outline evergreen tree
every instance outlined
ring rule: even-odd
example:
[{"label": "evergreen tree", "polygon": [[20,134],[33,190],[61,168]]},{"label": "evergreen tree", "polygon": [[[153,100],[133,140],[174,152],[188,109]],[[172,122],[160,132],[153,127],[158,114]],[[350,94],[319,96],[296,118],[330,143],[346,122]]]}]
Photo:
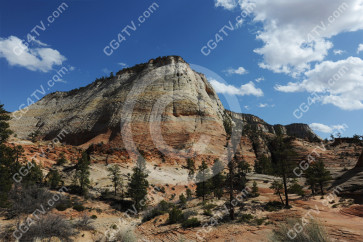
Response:
[{"label": "evergreen tree", "polygon": [[320,189],[321,194],[324,195],[324,188],[327,182],[328,181],[332,179],[332,178],[329,171],[325,168],[325,164],[322,160],[318,160],[317,162],[312,163],[306,171],[306,174],[307,182],[310,186],[312,188],[312,192],[314,190],[316,185],[318,185]]},{"label": "evergreen tree", "polygon": [[26,187],[35,185],[40,186],[43,182],[43,173],[40,165],[36,164],[36,163],[33,159],[29,165],[27,165],[27,166],[29,170],[27,175],[23,176],[22,180],[22,184]]},{"label": "evergreen tree", "polygon": [[261,174],[265,174],[269,175],[273,174],[273,170],[272,166],[271,161],[267,156],[263,155],[258,158],[259,159],[255,161],[254,169],[256,173]]},{"label": "evergreen tree", "polygon": [[217,159],[214,162],[212,169],[213,174],[212,181],[212,188],[214,196],[215,198],[216,196],[219,200],[223,195],[224,181],[225,178],[223,174],[222,173],[224,169],[224,166],[222,162]]},{"label": "evergreen tree", "polygon": [[199,170],[197,175],[196,176],[196,193],[197,197],[202,197],[204,203],[205,199],[205,196],[211,193],[209,181],[210,177],[210,172],[207,165],[203,159],[201,166],[199,166]]},{"label": "evergreen tree", "polygon": [[285,199],[285,207],[289,209],[288,184],[287,186],[289,176],[292,176],[293,170],[296,166],[296,163],[291,158],[296,155],[292,148],[291,144],[292,138],[285,138],[281,135],[279,135],[274,138],[270,144],[272,153],[272,159],[275,164],[275,174],[281,177],[282,179],[284,191]]},{"label": "evergreen tree", "polygon": [[260,194],[257,192],[259,191],[256,181],[255,182],[254,180],[253,185],[251,193],[252,197],[258,197]]},{"label": "evergreen tree", "polygon": [[55,189],[59,188],[59,187],[62,182],[61,176],[57,170],[54,169],[50,171],[47,176],[48,182],[47,182],[49,186],[51,189]]},{"label": "evergreen tree", "polygon": [[12,132],[9,128],[8,120],[10,120],[9,113],[3,108],[4,104],[0,104],[0,207],[4,207],[8,205],[8,195],[13,183],[13,179],[12,176],[19,170],[20,166],[17,160],[21,156],[22,152],[22,147],[15,150],[4,144],[12,133]]},{"label": "evergreen tree", "polygon": [[189,188],[186,190],[187,200],[191,200],[192,198],[192,192]]},{"label": "evergreen tree", "polygon": [[276,180],[275,179],[269,188],[274,190],[274,194],[279,196],[280,199],[282,204],[284,204],[284,202],[282,198],[282,193],[284,192],[283,187],[283,183],[280,181]]},{"label": "evergreen tree", "polygon": [[108,168],[109,176],[110,177],[114,187],[114,194],[116,197],[117,193],[117,190],[119,186],[122,186],[121,171],[119,166],[118,165],[114,165]]},{"label": "evergreen tree", "polygon": [[84,195],[86,194],[90,185],[90,181],[89,178],[90,174],[89,167],[90,163],[88,155],[86,152],[83,152],[81,157],[78,161],[78,162],[76,166],[75,180],[78,185],[79,185],[81,194]]},{"label": "evergreen tree", "polygon": [[188,179],[191,180],[193,179],[195,172],[195,164],[194,160],[193,160],[190,158],[187,159],[187,164],[186,168],[188,171]]},{"label": "evergreen tree", "polygon": [[182,207],[185,207],[187,202],[187,200],[183,193],[179,196],[179,200]]},{"label": "evergreen tree", "polygon": [[65,157],[65,153],[64,155],[63,151],[60,155],[59,159],[58,159],[56,164],[60,166],[65,164],[67,161]]},{"label": "evergreen tree", "polygon": [[133,168],[133,172],[129,186],[128,193],[135,205],[136,209],[140,209],[144,207],[144,205],[140,202],[147,197],[147,190],[149,186],[147,179],[148,176],[146,172],[146,165],[144,160],[140,155],[137,161],[137,165]]}]

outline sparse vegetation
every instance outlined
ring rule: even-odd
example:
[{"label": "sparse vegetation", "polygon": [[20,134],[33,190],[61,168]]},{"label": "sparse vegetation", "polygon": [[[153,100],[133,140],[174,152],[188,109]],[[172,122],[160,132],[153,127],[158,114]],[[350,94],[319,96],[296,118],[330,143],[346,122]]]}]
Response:
[{"label": "sparse vegetation", "polygon": [[[323,226],[318,223],[315,219],[310,219],[307,225],[303,227],[301,232],[299,233],[301,225],[301,219],[288,219],[285,223],[281,224],[278,228],[274,230],[270,241],[282,242],[291,241],[297,242],[295,241],[302,242],[308,241],[321,242],[326,242],[330,241],[327,235]],[[298,232],[295,230],[296,224],[300,225]]]}]

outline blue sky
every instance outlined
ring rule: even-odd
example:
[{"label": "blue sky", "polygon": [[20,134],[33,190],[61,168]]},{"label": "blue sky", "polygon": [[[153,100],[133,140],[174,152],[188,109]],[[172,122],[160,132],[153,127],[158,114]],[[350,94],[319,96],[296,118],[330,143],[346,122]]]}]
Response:
[{"label": "blue sky", "polygon": [[[0,15],[0,100],[8,110],[14,111],[51,92],[69,90],[87,85],[97,78],[119,70],[126,66],[131,66],[159,56],[174,55],[182,56],[187,62],[207,68],[214,74],[206,73],[227,108],[239,110],[235,107],[228,107],[225,97],[233,95],[237,98],[242,112],[254,114],[272,124],[308,123],[322,138],[340,130],[345,137],[357,133],[362,135],[363,113],[363,0],[353,0],[346,6],[342,0],[299,0],[295,1],[279,0],[260,1],[248,0],[206,0],[202,1],[180,0],[158,0],[152,9],[153,1],[89,1],[83,0],[71,1],[1,0]],[[110,41],[120,38],[120,33],[124,38],[119,47],[115,46],[111,55]],[[16,46],[26,48],[17,55],[13,52]],[[54,79],[63,66],[68,70]],[[340,69],[340,73],[333,81],[329,82]],[[28,34],[34,36],[36,40],[28,39]]]}]

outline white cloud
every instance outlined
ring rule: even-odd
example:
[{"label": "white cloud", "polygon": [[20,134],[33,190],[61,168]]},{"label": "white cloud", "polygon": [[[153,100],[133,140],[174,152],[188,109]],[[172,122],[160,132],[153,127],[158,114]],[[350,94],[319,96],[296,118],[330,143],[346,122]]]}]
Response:
[{"label": "white cloud", "polygon": [[32,71],[38,71],[47,72],[52,70],[53,66],[57,65],[61,65],[67,59],[56,50],[51,48],[45,48],[47,45],[39,41],[32,41],[43,47],[28,47],[24,44],[22,40],[15,36],[11,36],[7,38],[0,38],[0,58],[2,57],[6,59],[10,66],[19,66],[24,67]]},{"label": "white cloud", "polygon": [[247,105],[246,105],[243,107],[247,110],[249,110],[249,106]]},{"label": "white cloud", "polygon": [[222,7],[228,10],[231,10],[238,6],[238,4],[237,0],[215,0],[215,6],[218,7]]},{"label": "white cloud", "polygon": [[74,66],[70,66],[69,69],[70,71],[74,71],[76,68]]},{"label": "white cloud", "polygon": [[120,63],[117,64],[119,65],[123,68],[127,67],[128,65],[125,63],[120,62]]},{"label": "white cloud", "polygon": [[359,44],[357,51],[357,55],[358,54],[362,51],[363,51],[363,44]]},{"label": "white cloud", "polygon": [[254,80],[258,83],[266,79],[263,78],[265,77],[261,77]]},{"label": "white cloud", "polygon": [[275,107],[275,104],[270,104],[272,105],[265,103],[259,103],[261,104],[257,105],[257,107],[262,108],[271,107]]},{"label": "white cloud", "polygon": [[227,72],[229,74],[234,74],[243,75],[248,73],[248,71],[243,67],[238,67],[237,69],[230,68],[224,72]]},{"label": "white cloud", "polygon": [[312,129],[312,130],[317,131],[324,133],[333,133],[337,131],[342,131],[346,130],[347,126],[346,124],[342,124],[329,126],[324,124],[318,123],[313,123],[308,126]]},{"label": "white cloud", "polygon": [[306,91],[310,93],[316,93],[320,95],[319,100],[324,104],[332,104],[344,110],[356,110],[363,109],[363,60],[356,57],[349,57],[349,58],[335,62],[329,61],[325,61],[315,66],[315,68],[305,73],[306,79],[301,82],[289,82],[286,86],[276,85],[275,89],[282,92],[293,92]]},{"label": "white cloud", "polygon": [[334,55],[342,55],[345,51],[338,49],[334,49],[333,51]]},{"label": "white cloud", "polygon": [[262,30],[257,32],[257,39],[263,41],[263,46],[254,51],[263,56],[263,61],[258,65],[262,68],[271,70],[277,73],[283,73],[291,75],[295,77],[310,68],[310,64],[317,61],[319,62],[324,60],[333,45],[328,39],[343,32],[357,31],[363,28],[363,0],[352,0],[346,3],[345,0],[330,0],[328,4],[326,0],[240,0],[240,7],[245,10],[250,9],[254,18],[254,22],[261,22],[263,26]]},{"label": "white cloud", "polygon": [[263,96],[263,91],[260,89],[255,87],[254,83],[252,82],[242,85],[239,88],[232,85],[225,84],[217,81],[218,80],[212,79],[210,82],[213,87],[217,93],[227,94],[232,95],[238,95],[242,96],[249,95],[257,96],[258,97]]},{"label": "white cloud", "polygon": [[258,106],[258,107],[263,108],[268,107],[268,104],[265,103],[265,104],[260,103]]}]

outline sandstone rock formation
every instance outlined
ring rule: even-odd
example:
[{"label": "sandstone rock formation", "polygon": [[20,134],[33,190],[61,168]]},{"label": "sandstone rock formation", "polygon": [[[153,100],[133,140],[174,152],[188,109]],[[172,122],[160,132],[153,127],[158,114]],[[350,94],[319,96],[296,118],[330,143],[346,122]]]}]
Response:
[{"label": "sandstone rock formation", "polygon": [[355,167],[358,168],[363,168],[363,149],[362,152]]},{"label": "sandstone rock formation", "polygon": [[[31,133],[37,131],[42,139],[49,140],[56,138],[68,144],[79,145],[101,142],[109,144],[113,147],[134,151],[150,152],[162,159],[169,154],[176,156],[185,157],[192,154],[204,155],[217,158],[226,154],[226,134],[223,121],[228,114],[236,122],[242,121],[245,125],[249,124],[252,129],[273,135],[279,133],[309,139],[318,138],[306,124],[277,125],[270,125],[254,115],[233,113],[225,110],[213,88],[204,75],[196,72],[179,56],[169,56],[150,60],[151,61],[121,70],[113,77],[98,79],[87,86],[67,92],[56,92],[48,95],[36,103],[30,106],[28,111],[19,119],[14,119],[10,121],[11,128],[21,138],[25,139]],[[261,154],[269,153],[267,145],[261,138],[258,150],[251,153],[251,157]],[[242,138],[242,142],[250,142],[247,138]],[[63,134],[60,138],[59,132]]]}]

